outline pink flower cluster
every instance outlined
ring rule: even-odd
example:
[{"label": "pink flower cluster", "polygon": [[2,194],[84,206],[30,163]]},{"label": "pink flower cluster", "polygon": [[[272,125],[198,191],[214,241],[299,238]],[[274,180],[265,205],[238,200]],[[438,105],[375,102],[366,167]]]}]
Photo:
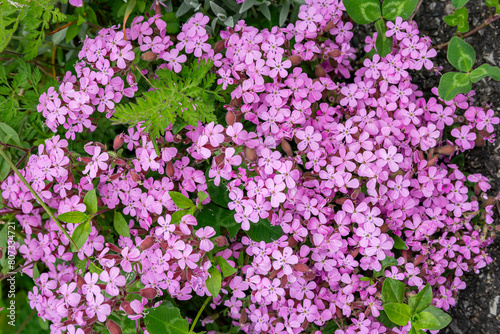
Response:
[{"label": "pink flower cluster", "polygon": [[[235,28],[221,32],[223,48],[211,47],[204,27],[209,19],[198,13],[184,25],[175,45],[165,33],[164,22],[157,17],[134,19],[125,39],[123,33],[105,28],[96,39],[87,39],[80,57],[86,61],[77,66],[79,77],[66,76],[57,94],[54,88],[40,97],[40,109],[52,130],[63,124],[69,139],[85,128],[92,128],[90,117],[95,109],[110,114],[123,95],[132,97],[137,87],[129,69],[135,56],[132,43],[137,43],[141,51],[165,61],[160,65],[178,73],[188,56],[214,59],[220,84],[231,93],[232,101],[226,105],[228,126],[213,123],[188,126],[176,135],[169,126],[156,151],[148,135],[138,126],[119,137],[131,152],[127,157],[108,151],[101,143],[90,143],[84,148],[89,156],[73,161],[65,141],[56,136],[39,147],[38,154],[31,156],[22,174],[56,213],[85,210],[84,194],[96,187],[100,207],[126,215],[132,237],[119,237],[116,243],[105,242],[104,232],[94,218],[89,239],[75,257],[70,251],[69,242],[51,219],[42,222],[42,212],[17,176],[9,176],[1,187],[9,208],[15,211],[27,237],[19,252],[28,261],[42,261],[49,270],[36,279],[37,285],[28,298],[41,317],[51,321],[53,333],[89,331],[96,322],[105,322],[112,309],[143,326],[143,309],[158,306],[151,299],[166,294],[181,301],[209,294],[206,285],[210,269],[219,265],[209,260],[219,255],[238,271],[223,279],[221,294],[213,300],[211,307],[226,306],[235,325],[248,333],[317,333],[332,320],[341,326],[335,333],[385,333],[389,331],[377,319],[383,307],[380,292],[384,277],[397,279],[420,290],[426,284],[433,285],[434,305],[447,310],[454,305],[457,291],[466,287],[461,278],[464,272],[479,270],[491,261],[484,249],[492,240],[485,224],[493,223],[487,179],[478,174],[465,174],[449,161],[450,156],[473,147],[478,136],[493,141],[493,125],[499,122],[493,111],[473,106],[473,97],[460,95],[448,103],[436,98],[425,99],[412,81],[411,70],[432,69],[430,38],[420,36],[416,24],[400,21],[388,22],[387,37],[393,37],[394,51],[383,59],[375,55],[354,72],[350,63],[355,51],[350,45],[352,24],[342,21],[344,8],[341,2],[308,0],[300,9],[299,20],[283,29],[259,30],[240,21]],[[199,192],[208,194],[203,160],[209,160],[208,176],[230,199],[228,206],[242,230],[230,243],[212,227],[199,228],[196,213],[177,216],[179,210],[168,191],[177,191],[194,199]],[[271,243],[253,241],[243,233],[264,219],[282,227],[283,236]],[[126,299],[139,284],[141,288],[139,299]],[[408,249],[395,249],[395,240],[403,239]],[[383,271],[372,284],[363,277],[374,277],[375,271]],[[393,257],[397,264],[385,268],[382,263]],[[75,268],[76,257],[85,264],[84,270]],[[71,234],[77,226],[69,223],[64,225]],[[451,128],[451,139],[442,139]]]}]

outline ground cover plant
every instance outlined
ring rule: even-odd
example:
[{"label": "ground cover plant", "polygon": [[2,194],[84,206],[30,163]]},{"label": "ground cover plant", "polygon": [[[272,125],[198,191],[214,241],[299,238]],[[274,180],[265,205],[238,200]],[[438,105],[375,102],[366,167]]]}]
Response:
[{"label": "ground cover plant", "polygon": [[[464,287],[463,272],[477,272],[491,261],[486,249],[493,239],[493,206],[497,198],[485,195],[490,188],[484,176],[461,171],[464,151],[494,140],[494,128],[500,121],[490,107],[474,105],[474,92],[460,86],[488,73],[495,80],[498,69],[472,70],[474,60],[466,42],[456,36],[449,42],[448,59],[459,71],[460,78],[447,84],[444,73],[440,86],[423,93],[411,78],[418,71],[439,71],[431,61],[438,51],[410,18],[417,5],[417,1],[355,1],[247,2],[113,2],[120,14],[104,28],[89,3],[74,0],[64,5],[2,4],[10,37],[2,41],[6,55],[13,56],[0,68],[5,122],[0,123],[2,195],[2,285],[22,273],[34,282],[25,301],[44,327],[55,333],[262,333],[436,333],[452,320],[446,313]],[[46,23],[33,45],[27,45],[17,34],[23,15],[36,10]],[[356,23],[367,24],[375,21],[374,32],[359,51],[351,45]],[[56,36],[70,54],[59,53],[56,41],[44,50],[45,36]],[[40,67],[46,53],[65,66]],[[50,74],[60,69],[58,82],[41,76]],[[2,307],[8,313],[8,296]],[[50,27],[57,17],[59,27]]]}]

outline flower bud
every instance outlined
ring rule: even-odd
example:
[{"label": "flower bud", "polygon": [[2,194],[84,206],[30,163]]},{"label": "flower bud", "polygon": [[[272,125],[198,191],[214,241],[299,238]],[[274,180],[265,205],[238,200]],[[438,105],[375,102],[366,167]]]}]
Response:
[{"label": "flower bud", "polygon": [[119,254],[121,254],[121,250],[122,251],[119,247],[115,245],[110,243],[106,243],[106,247],[107,247],[111,250]]},{"label": "flower bud", "polygon": [[134,171],[130,171],[130,175],[132,180],[137,183],[141,180],[140,176]]},{"label": "flower bud", "polygon": [[302,59],[300,55],[293,55],[288,58],[292,64],[292,65],[297,66],[295,65],[301,64],[299,63],[303,60]]},{"label": "flower bud", "polygon": [[491,205],[495,204],[496,200],[497,201],[495,197],[491,196],[489,197],[485,200],[483,204],[485,207]]},{"label": "flower bud", "polygon": [[140,245],[140,249],[143,251],[148,249],[154,245],[155,239],[155,238],[150,236],[150,237],[145,238],[145,239]]},{"label": "flower bud", "polygon": [[324,68],[323,68],[321,64],[317,64],[315,67],[315,71],[316,77],[326,77],[326,72]]},{"label": "flower bud", "polygon": [[152,299],[156,297],[158,293],[156,289],[152,288],[144,288],[139,291],[140,296],[141,296],[147,299]]},{"label": "flower bud", "polygon": [[297,271],[305,273],[306,272],[310,271],[310,269],[306,264],[300,263],[296,263],[298,264],[293,265],[293,269]]},{"label": "flower bud", "polygon": [[292,236],[291,235],[288,239],[288,246],[292,248],[296,246],[298,243],[296,239]]},{"label": "flower bud", "polygon": [[289,142],[282,138],[281,141],[281,146],[286,154],[289,156],[293,156],[293,152],[290,144],[289,143]]},{"label": "flower bud", "polygon": [[124,141],[123,136],[123,134],[120,134],[116,136],[113,143],[113,149],[115,150],[119,149],[122,145]]},{"label": "flower bud", "polygon": [[335,22],[332,20],[330,20],[323,29],[324,32],[328,32],[334,28],[335,26]]},{"label": "flower bud", "polygon": [[131,303],[127,301],[123,301],[121,304],[121,309],[125,311],[125,312],[130,315],[134,315],[137,313],[131,308],[130,304]]},{"label": "flower bud", "polygon": [[251,148],[247,147],[245,149],[245,156],[247,160],[254,162],[257,160],[257,154],[255,150]]},{"label": "flower bud", "polygon": [[415,267],[416,266],[419,265],[421,262],[422,264],[423,258],[424,260],[424,256],[423,254],[419,254],[416,259],[415,259],[413,263]]},{"label": "flower bud", "polygon": [[125,160],[119,158],[115,158],[113,161],[116,165],[123,166],[125,166],[127,164]]},{"label": "flower bud", "polygon": [[155,52],[149,51],[147,52],[146,52],[141,55],[141,59],[147,61],[153,61],[157,59],[157,54]]},{"label": "flower bud", "polygon": [[436,164],[437,160],[438,157],[434,157],[430,159],[430,161],[429,159],[427,163],[427,167],[434,166]]},{"label": "flower bud", "polygon": [[339,50],[334,50],[330,52],[329,51],[328,56],[332,58],[336,58],[340,56],[341,55],[341,51]]},{"label": "flower bud", "polygon": [[483,147],[485,145],[485,141],[483,136],[479,133],[478,133],[475,140],[475,146],[478,147]]},{"label": "flower bud", "polygon": [[84,284],[86,284],[85,280],[81,277],[82,276],[77,275],[77,284],[78,288],[80,288],[81,289]]},{"label": "flower bud", "polygon": [[80,161],[87,164],[91,162],[91,158],[89,157],[80,157],[79,160]]},{"label": "flower bud", "polygon": [[166,165],[166,173],[168,177],[173,177],[175,173],[175,169],[174,166],[171,161],[168,161]]},{"label": "flower bud", "polygon": [[223,236],[219,236],[214,239],[215,243],[218,247],[223,247],[227,245],[228,243],[227,239],[225,239],[227,238]]},{"label": "flower bud", "polygon": [[438,154],[450,155],[454,153],[455,151],[455,147],[452,145],[447,145],[439,147],[438,146],[435,150],[435,153]]},{"label": "flower bud", "polygon": [[225,41],[223,40],[219,40],[221,41],[216,42],[214,46],[214,53],[219,53],[223,51],[225,47]]},{"label": "flower bud", "polygon": [[225,118],[228,125],[232,125],[234,124],[236,119],[236,115],[231,111],[228,111]]},{"label": "flower bud", "polygon": [[240,320],[240,324],[244,324],[246,323],[248,318],[247,315],[246,311],[243,307],[243,309],[241,313]]},{"label": "flower bud", "polygon": [[118,324],[111,320],[107,320],[106,322],[106,326],[111,334],[122,334],[122,330],[120,326]]}]

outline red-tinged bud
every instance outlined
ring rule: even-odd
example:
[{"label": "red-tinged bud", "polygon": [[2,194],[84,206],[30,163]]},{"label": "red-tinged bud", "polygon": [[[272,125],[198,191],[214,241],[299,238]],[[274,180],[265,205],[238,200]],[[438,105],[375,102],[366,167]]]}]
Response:
[{"label": "red-tinged bud", "polygon": [[342,55],[340,54],[342,54],[340,50],[334,50],[330,52],[329,51],[328,56],[332,58],[336,58],[340,56]]},{"label": "red-tinged bud", "polygon": [[219,236],[214,239],[214,240],[217,246],[219,247],[223,247],[227,245],[228,243],[227,239],[225,239],[227,238],[223,236]]},{"label": "red-tinged bud", "polygon": [[113,244],[109,243],[106,243],[106,247],[107,247],[111,250],[119,254],[121,254],[122,249],[121,249],[117,246]]},{"label": "red-tinged bud", "polygon": [[86,284],[85,280],[81,277],[82,276],[77,275],[77,284],[78,288],[80,288],[81,289],[84,284]]},{"label": "red-tinged bud", "polygon": [[427,165],[427,167],[434,166],[436,164],[438,157],[433,157],[432,159],[428,160]]},{"label": "red-tinged bud", "polygon": [[146,52],[141,55],[141,59],[147,61],[154,61],[154,60],[158,59],[158,55],[155,52],[149,51],[147,52]]},{"label": "red-tinged bud", "polygon": [[335,203],[341,205],[343,205],[345,201],[346,201],[350,198],[343,197],[345,198],[339,198],[335,199]]},{"label": "red-tinged bud", "polygon": [[123,144],[124,140],[123,138],[123,134],[120,134],[116,136],[113,143],[113,148],[115,151],[119,149]]},{"label": "red-tinged bud", "polygon": [[148,249],[153,246],[155,242],[155,238],[150,236],[150,237],[145,238],[145,239],[140,245],[140,249],[143,251]]},{"label": "red-tinged bud", "polygon": [[293,265],[293,269],[300,272],[304,273],[310,271],[310,269],[306,264],[300,263],[296,263],[298,264]]},{"label": "red-tinged bud", "polygon": [[424,259],[424,255],[420,254],[421,255],[418,255],[416,259],[415,259],[413,263],[415,267],[416,266],[419,265]]},{"label": "red-tinged bud", "polygon": [[359,248],[356,248],[351,254],[352,258],[354,258],[358,255],[359,251]]},{"label": "red-tinged bud", "polygon": [[243,307],[242,313],[241,311],[240,322],[241,324],[245,324],[247,322],[248,318],[247,314],[245,309]]},{"label": "red-tinged bud", "polygon": [[359,196],[360,191],[359,188],[357,189],[355,189],[351,195],[350,197],[354,200],[355,199]]},{"label": "red-tinged bud", "polygon": [[304,331],[307,327],[309,323],[306,319],[301,326],[301,327]]},{"label": "red-tinged bud", "polygon": [[[481,194],[481,189],[478,183],[476,183],[474,187],[474,192],[476,196],[479,196],[480,192]],[[471,200],[473,201],[472,198]]]},{"label": "red-tinged bud", "polygon": [[236,115],[231,111],[228,111],[225,118],[228,125],[232,125],[234,124],[236,119]]},{"label": "red-tinged bud", "polygon": [[141,296],[147,299],[154,299],[157,295],[158,293],[156,289],[152,288],[144,288],[139,291],[140,296]]},{"label": "red-tinged bud", "polygon": [[138,235],[144,235],[149,234],[147,233],[149,232],[144,229],[139,228],[139,229],[136,230]]},{"label": "red-tinged bud", "polygon": [[137,313],[131,308],[130,304],[131,303],[127,301],[123,301],[121,304],[121,309],[125,311],[125,312],[130,315],[134,315]]},{"label": "red-tinged bud", "polygon": [[288,58],[292,64],[293,65],[295,66],[300,64],[302,60],[302,57],[299,55],[293,55]]},{"label": "red-tinged bud", "polygon": [[111,334],[122,334],[122,330],[120,326],[118,324],[111,320],[107,320],[106,322],[106,326]]},{"label": "red-tinged bud", "polygon": [[303,174],[303,177],[305,181],[310,181],[318,179],[318,178],[315,174],[314,176],[311,172],[307,172]]},{"label": "red-tinged bud", "polygon": [[310,271],[309,271],[305,273],[304,274],[303,278],[307,281],[313,280],[316,276],[314,272]]},{"label": "red-tinged bud", "polygon": [[180,134],[176,134],[173,138],[173,142],[176,143],[180,143],[182,140],[182,136]]},{"label": "red-tinged bud", "polygon": [[389,226],[387,224],[383,224],[380,228],[381,232],[384,233],[388,232],[389,230]]},{"label": "red-tinged bud", "polygon": [[215,162],[217,166],[223,163],[224,162],[225,154],[223,153],[220,154],[214,157]]},{"label": "red-tinged bud", "polygon": [[475,146],[477,147],[481,147],[485,146],[485,141],[483,136],[479,133],[478,133],[475,140]]},{"label": "red-tinged bud", "polygon": [[173,177],[175,174],[175,168],[172,162],[170,161],[168,161],[166,167],[166,173],[168,177]]},{"label": "red-tinged bud", "polygon": [[321,64],[317,64],[315,67],[315,71],[316,77],[326,77],[326,72],[324,68],[323,68]]},{"label": "red-tinged bud", "polygon": [[140,176],[134,171],[130,171],[130,175],[132,180],[137,183],[141,180]]},{"label": "red-tinged bud", "polygon": [[402,257],[404,258],[405,262],[406,264],[408,260],[409,251],[408,253],[408,250],[401,250]]},{"label": "red-tinged bud", "polygon": [[117,179],[121,176],[121,173],[116,173],[112,175],[109,179],[111,181],[113,181]]},{"label": "red-tinged bud", "polygon": [[435,153],[438,154],[450,155],[454,153],[455,151],[455,147],[452,145],[447,145],[439,147],[438,146],[435,150]]},{"label": "red-tinged bud", "polygon": [[123,166],[124,166],[128,163],[124,160],[119,158],[115,158],[113,161],[116,165]]},{"label": "red-tinged bud", "polygon": [[296,239],[292,236],[290,236],[288,240],[288,246],[292,248],[296,246],[298,243]]},{"label": "red-tinged bud", "polygon": [[97,286],[102,290],[106,289],[107,284],[102,283],[98,283]]},{"label": "red-tinged bud", "polygon": [[245,149],[245,156],[247,160],[254,162],[257,160],[257,154],[255,150],[251,148],[247,147]]},{"label": "red-tinged bud", "polygon": [[91,158],[89,157],[81,157],[78,159],[82,162],[87,164],[91,162]]},{"label": "red-tinged bud", "polygon": [[335,28],[335,24],[336,25],[334,21],[332,20],[330,21],[329,21],[323,29],[324,32],[328,32],[334,28]]},{"label": "red-tinged bud", "polygon": [[293,156],[293,152],[291,146],[287,140],[283,139],[281,139],[281,146],[285,153],[289,156]]},{"label": "red-tinged bud", "polygon": [[483,204],[485,207],[490,205],[494,205],[497,200],[495,197],[491,196],[487,198],[483,203]]},{"label": "red-tinged bud", "polygon": [[230,105],[234,107],[240,106],[242,101],[242,98],[237,98],[239,99],[233,99],[230,101]]},{"label": "red-tinged bud", "polygon": [[216,42],[214,46],[214,53],[219,53],[223,51],[225,47],[225,41],[223,40],[219,40],[221,41]]}]

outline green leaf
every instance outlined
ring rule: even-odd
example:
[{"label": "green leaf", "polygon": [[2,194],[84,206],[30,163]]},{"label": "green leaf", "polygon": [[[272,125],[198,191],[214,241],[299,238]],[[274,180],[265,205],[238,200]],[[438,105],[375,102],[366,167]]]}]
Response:
[{"label": "green leaf", "polygon": [[391,36],[390,38],[386,37],[386,25],[385,21],[382,18],[377,21],[376,21],[375,25],[377,32],[376,47],[378,54],[382,57],[384,57],[391,53],[392,51],[393,38]]},{"label": "green leaf", "polygon": [[70,43],[78,34],[78,33],[80,30],[81,26],[80,26],[76,24],[71,24],[66,31],[65,39],[66,43]]},{"label": "green leaf", "polygon": [[344,0],[343,3],[349,16],[358,24],[367,24],[373,22],[381,17],[381,11],[380,4],[379,0]]},{"label": "green leaf", "polygon": [[407,304],[399,303],[389,303],[387,304],[383,304],[383,307],[389,319],[396,324],[400,326],[404,326],[407,325],[411,318],[411,312],[409,307]]},{"label": "green leaf", "polygon": [[213,203],[209,203],[209,204],[203,207],[196,217],[199,227],[212,226],[216,231],[220,231],[220,227],[225,227],[229,233],[231,238],[235,237],[240,229],[240,224],[234,220],[234,212],[223,208]]},{"label": "green leaf", "polygon": [[95,273],[99,274],[104,271],[103,270],[103,269],[94,264],[92,261],[89,261],[89,265],[88,269],[91,273]]},{"label": "green leaf", "polygon": [[239,11],[240,14],[242,14],[247,11],[256,4],[259,3],[255,0],[245,0],[242,5]]},{"label": "green leaf", "polygon": [[389,20],[394,20],[398,17],[402,17],[403,21],[409,18],[415,9],[418,3],[418,0],[384,0],[382,7],[382,13],[383,17]]},{"label": "green leaf", "polygon": [[194,203],[188,198],[181,193],[179,192],[174,191],[170,191],[168,192],[177,207],[181,209],[185,209],[190,208],[194,206]]},{"label": "green leaf", "polygon": [[425,332],[419,329],[414,328],[416,327],[411,327],[413,328],[410,328],[410,330],[409,334],[425,334]]},{"label": "green leaf", "polygon": [[221,274],[217,268],[213,267],[209,269],[210,278],[207,278],[206,283],[207,289],[214,298],[218,296],[220,292],[222,284],[222,278]]},{"label": "green leaf", "polygon": [[18,135],[17,132],[8,125],[6,123],[0,122],[0,141],[4,143],[11,144],[16,146],[23,147],[21,143]]},{"label": "green leaf", "polygon": [[189,331],[189,324],[187,320],[182,317],[178,308],[166,305],[162,305],[155,308],[149,308],[144,319],[147,331],[151,334],[187,334]]},{"label": "green leaf", "polygon": [[496,12],[499,13],[500,13],[500,7],[499,0],[485,0],[485,2],[486,6],[495,8]]},{"label": "green leaf", "polygon": [[123,216],[122,214],[115,210],[114,215],[113,225],[118,234],[124,237],[130,237],[130,230],[127,222]]},{"label": "green leaf", "polygon": [[383,275],[384,271],[387,267],[393,266],[397,266],[398,264],[397,260],[393,257],[388,256],[383,260],[381,261],[381,265],[382,267],[380,271],[374,271],[374,278],[376,278]]},{"label": "green leaf", "polygon": [[85,196],[83,202],[86,206],[87,210],[90,214],[94,214],[97,212],[98,208],[98,204],[97,200],[96,191],[95,189],[91,189]]},{"label": "green leaf", "polygon": [[432,330],[439,330],[446,327],[451,321],[452,320],[451,316],[442,310],[432,305],[423,310],[423,312],[428,312],[432,314],[438,321],[440,325],[431,328],[427,328],[427,329]]},{"label": "green leaf", "polygon": [[437,319],[432,313],[428,312],[420,312],[413,317],[412,322],[412,327],[415,327],[415,329],[427,329],[436,327],[440,325],[440,323]]},{"label": "green leaf", "polygon": [[408,305],[409,305],[413,315],[420,312],[428,307],[432,302],[433,297],[432,293],[432,289],[430,285],[428,283],[418,294],[409,298]]},{"label": "green leaf", "polygon": [[495,67],[488,64],[484,64],[475,69],[470,73],[470,77],[471,81],[475,83],[487,76],[488,76],[497,81],[500,81],[500,69],[499,67]]},{"label": "green leaf", "polygon": [[232,275],[237,272],[237,269],[233,267],[228,263],[226,259],[220,256],[217,257],[217,262],[219,265],[221,269],[224,276],[227,277]]},{"label": "green leaf", "polygon": [[287,18],[289,13],[291,4],[290,0],[286,0],[281,6],[279,18],[279,26],[283,26],[286,21]]},{"label": "green leaf", "polygon": [[[271,21],[271,13],[269,9],[269,6],[265,3],[264,3],[258,7],[259,14],[260,12],[267,20]],[[249,0],[245,0],[247,1]]]},{"label": "green leaf", "polygon": [[452,4],[455,8],[459,8],[464,6],[469,0],[452,0]]},{"label": "green leaf", "polygon": [[174,212],[171,216],[171,222],[172,224],[176,224],[179,223],[182,218],[183,217],[188,214],[189,214],[189,209],[185,209],[187,210],[182,210]]},{"label": "green leaf", "polygon": [[464,33],[468,31],[469,30],[468,17],[468,12],[466,8],[458,8],[460,9],[456,9],[454,13],[450,15],[444,17],[444,20],[448,25],[453,26],[458,26],[457,28],[459,32]]},{"label": "green leaf", "polygon": [[476,55],[473,47],[459,37],[455,36],[450,40],[448,47],[447,58],[450,63],[457,69],[463,72],[467,72],[470,71],[475,61]]},{"label": "green leaf", "polygon": [[382,299],[384,304],[389,303],[402,303],[404,299],[404,295],[406,287],[404,283],[400,281],[390,278],[386,278],[383,284],[382,289]]},{"label": "green leaf", "polygon": [[398,236],[394,234],[391,235],[391,236],[395,243],[394,244],[394,248],[396,249],[403,250],[407,250],[408,248],[408,247],[402,239]]},{"label": "green leaf", "polygon": [[[90,220],[87,220],[87,221],[77,226],[73,233],[72,238],[73,240],[76,244],[78,248],[81,248],[86,242],[91,232],[91,229]],[[74,249],[73,243],[72,245],[72,249]]]},{"label": "green leaf", "polygon": [[88,215],[82,212],[78,211],[72,211],[70,212],[62,213],[57,216],[57,219],[61,220],[67,223],[71,223],[76,224],[80,223],[89,218]]},{"label": "green leaf", "polygon": [[469,93],[472,87],[471,82],[468,73],[451,72],[447,72],[441,77],[440,82],[438,88],[438,93],[441,98],[445,101],[450,101],[459,94],[463,93],[464,94]]},{"label": "green leaf", "polygon": [[263,241],[269,243],[278,239],[283,236],[283,231],[280,225],[272,225],[268,219],[261,219],[256,223],[250,223],[250,229],[246,232],[247,236],[251,238],[253,241],[258,242]]},{"label": "green leaf", "polygon": [[229,197],[229,194],[226,187],[226,183],[221,180],[220,186],[216,186],[212,180],[208,178],[208,168],[206,173],[207,181],[207,190],[210,196],[212,202],[213,202],[223,207],[228,208],[228,203],[232,201]]},{"label": "green leaf", "polygon": [[35,281],[39,276],[40,278],[40,273],[38,267],[37,268],[37,264],[35,261],[33,268],[33,275],[32,277]]},{"label": "green leaf", "polygon": [[379,311],[380,313],[380,314],[377,318],[377,320],[383,324],[383,325],[389,329],[391,329],[397,326],[394,322],[391,321],[387,315],[387,314],[383,309]]},{"label": "green leaf", "polygon": [[200,203],[204,201],[204,200],[208,198],[208,196],[205,192],[199,191],[197,194],[199,202]]}]

